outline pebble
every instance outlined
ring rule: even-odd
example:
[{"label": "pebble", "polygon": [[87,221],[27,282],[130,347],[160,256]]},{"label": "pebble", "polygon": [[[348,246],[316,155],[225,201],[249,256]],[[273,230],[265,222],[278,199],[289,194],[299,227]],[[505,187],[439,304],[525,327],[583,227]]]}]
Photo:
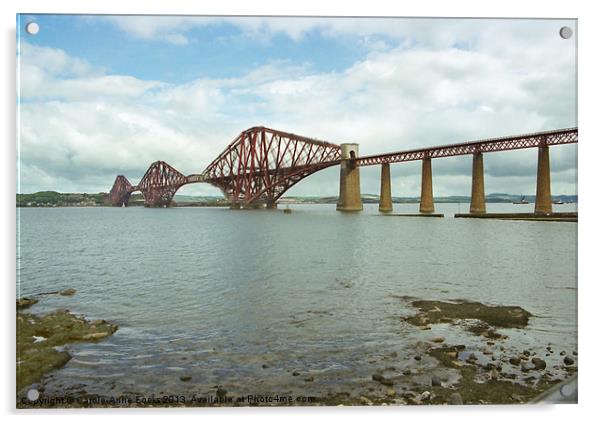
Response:
[{"label": "pebble", "polygon": [[185,376],[180,376],[180,380],[183,381],[189,381],[193,378],[192,377],[188,375],[183,375]]},{"label": "pebble", "polygon": [[438,376],[434,375],[433,377],[432,375],[431,384],[433,386],[440,386],[442,385],[442,381],[441,380]]},{"label": "pebble", "polygon": [[578,355],[577,351],[574,351],[572,352],[574,356],[577,356]]},{"label": "pebble", "polygon": [[517,357],[512,357],[508,360],[509,362],[509,363],[516,366],[520,365],[521,361],[521,359]]},{"label": "pebble", "polygon": [[574,364],[574,360],[569,356],[565,356],[564,360],[563,361],[565,365],[569,366]]},{"label": "pebble", "polygon": [[266,368],[270,367],[266,364],[262,364],[262,368],[266,369]]},{"label": "pebble", "polygon": [[431,397],[431,393],[429,391],[425,391],[419,395],[417,399],[420,401],[423,401],[429,399]]},{"label": "pebble", "polygon": [[534,368],[528,364],[523,362],[522,364],[521,362],[521,371],[526,372],[528,372]]},{"label": "pebble", "polygon": [[529,356],[530,354],[530,352],[528,350],[524,350],[522,354],[526,356]]},{"label": "pebble", "polygon": [[314,377],[312,376],[308,377],[303,380],[306,382],[312,382],[314,381]]},{"label": "pebble", "polygon": [[546,368],[547,364],[544,360],[536,357],[533,357],[531,361],[533,364],[535,369],[538,370],[543,370]]},{"label": "pebble", "polygon": [[383,376],[379,374],[373,374],[372,377],[373,380],[378,382],[386,386],[393,386],[394,384],[391,380],[387,379]]},{"label": "pebble", "polygon": [[413,357],[415,358],[414,359],[418,361],[422,360],[421,359],[421,356],[417,355]]},{"label": "pebble", "polygon": [[396,392],[394,388],[388,388],[387,391],[387,395],[391,397],[394,396],[395,396]]},{"label": "pebble", "polygon": [[69,288],[60,292],[59,294],[63,296],[71,296],[75,294],[76,292],[77,291],[73,288]]},{"label": "pebble", "polygon": [[448,403],[451,405],[461,405],[464,403],[460,394],[456,392],[453,392],[448,399]]},{"label": "pebble", "polygon": [[294,376],[298,376],[301,374],[297,371],[293,371],[292,375]]},{"label": "pebble", "polygon": [[441,336],[437,337],[436,337],[432,339],[432,342],[437,343],[441,343],[445,341],[445,338]]}]

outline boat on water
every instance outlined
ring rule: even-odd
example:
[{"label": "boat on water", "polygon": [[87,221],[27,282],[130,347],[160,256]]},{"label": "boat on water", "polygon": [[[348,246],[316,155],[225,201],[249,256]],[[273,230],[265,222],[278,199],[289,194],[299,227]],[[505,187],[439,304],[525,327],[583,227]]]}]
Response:
[{"label": "boat on water", "polygon": [[513,204],[529,204],[529,203],[525,198],[525,196],[522,196],[520,201],[514,201]]},{"label": "boat on water", "polygon": [[559,205],[562,204],[566,204],[561,200],[555,200],[554,202],[553,200],[553,204]]}]

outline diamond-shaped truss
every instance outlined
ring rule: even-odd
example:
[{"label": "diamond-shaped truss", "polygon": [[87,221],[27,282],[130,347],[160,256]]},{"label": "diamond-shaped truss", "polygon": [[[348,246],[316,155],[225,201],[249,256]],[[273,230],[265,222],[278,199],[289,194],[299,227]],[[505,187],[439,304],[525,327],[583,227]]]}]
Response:
[{"label": "diamond-shaped truss", "polygon": [[144,175],[137,188],[142,192],[145,200],[145,206],[153,207],[162,206],[169,206],[173,197],[178,189],[187,182],[187,177],[168,164],[162,161],[157,161],[152,164]]},{"label": "diamond-shaped truss", "polygon": [[220,188],[226,197],[234,204],[273,204],[287,190],[302,179],[317,171],[339,163],[341,158],[340,146],[337,145],[263,127],[255,127],[241,133],[202,173],[205,181]]},{"label": "diamond-shaped truss", "polygon": [[[145,206],[169,206],[176,191],[184,184],[206,182],[219,187],[232,204],[248,206],[260,204],[272,205],[290,188],[304,178],[324,168],[339,164],[341,160],[341,150],[339,145],[263,127],[254,127],[243,132],[200,174],[184,175],[163,161],[152,163],[138,186],[133,186],[122,174],[117,177],[109,195],[110,203],[117,206],[127,205],[131,192],[141,191],[145,199]],[[491,139],[369,156],[352,159],[357,166],[364,166],[471,154],[498,151],[513,150],[578,142],[578,128],[565,129],[515,136]]]},{"label": "diamond-shaped truss", "polygon": [[110,203],[114,206],[127,206],[130,196],[132,192],[132,185],[126,177],[122,175],[118,175],[115,180],[114,184],[109,194],[109,199]]}]

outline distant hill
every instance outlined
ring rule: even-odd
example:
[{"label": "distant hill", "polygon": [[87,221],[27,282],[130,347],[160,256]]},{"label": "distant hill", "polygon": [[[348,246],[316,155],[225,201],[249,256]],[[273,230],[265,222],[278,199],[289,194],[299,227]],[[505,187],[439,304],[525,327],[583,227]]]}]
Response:
[{"label": "distant hill", "polygon": [[[88,194],[84,193],[61,193],[53,191],[44,191],[30,194],[16,194],[16,207],[65,207],[74,206],[78,207],[89,206],[110,206],[107,193]],[[174,206],[225,206],[229,203],[221,196],[203,196],[181,195],[175,194],[174,199]],[[285,204],[303,203],[308,204],[337,204],[338,196],[321,197],[317,196],[284,196],[278,202]],[[535,200],[535,195],[525,195],[501,193],[486,194],[486,202],[493,203],[508,203],[519,201],[523,198],[533,204]],[[470,203],[470,196],[448,196],[444,197],[435,197],[434,201],[438,203]],[[554,195],[551,200],[569,203],[576,203],[579,198],[575,195]],[[141,193],[133,193],[129,201],[129,206],[142,206],[145,202]],[[392,197],[393,203],[420,203],[420,197]],[[367,204],[379,202],[379,196],[374,194],[362,194],[362,201]]]}]

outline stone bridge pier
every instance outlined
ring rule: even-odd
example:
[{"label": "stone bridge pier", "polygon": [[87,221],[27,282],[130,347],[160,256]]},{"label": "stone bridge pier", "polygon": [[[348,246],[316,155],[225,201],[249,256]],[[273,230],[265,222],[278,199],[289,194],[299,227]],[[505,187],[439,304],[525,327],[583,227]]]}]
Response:
[{"label": "stone bridge pier", "polygon": [[340,187],[339,200],[337,204],[337,210],[347,212],[357,212],[363,210],[360,191],[360,179],[359,166],[356,165],[355,160],[359,155],[359,146],[355,143],[345,143],[341,145],[341,153],[342,159],[340,165]]}]

